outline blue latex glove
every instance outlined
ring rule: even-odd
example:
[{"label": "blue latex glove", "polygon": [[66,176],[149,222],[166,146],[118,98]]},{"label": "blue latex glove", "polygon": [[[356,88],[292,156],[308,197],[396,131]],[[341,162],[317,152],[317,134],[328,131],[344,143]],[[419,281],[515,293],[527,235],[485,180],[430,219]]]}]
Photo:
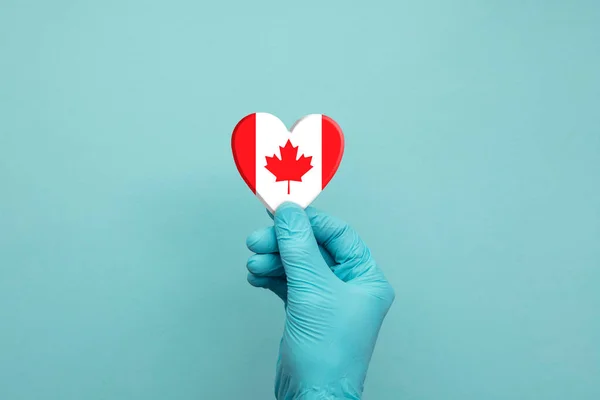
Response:
[{"label": "blue latex glove", "polygon": [[395,297],[394,291],[373,259],[368,248],[354,231],[345,223],[311,207],[304,210],[293,203],[284,203],[274,212],[274,226],[252,233],[247,240],[247,247],[255,253],[248,259],[249,281],[253,286],[270,289],[284,301],[286,309],[285,327],[280,347],[274,395],[279,399],[360,399],[369,364],[381,325]]}]

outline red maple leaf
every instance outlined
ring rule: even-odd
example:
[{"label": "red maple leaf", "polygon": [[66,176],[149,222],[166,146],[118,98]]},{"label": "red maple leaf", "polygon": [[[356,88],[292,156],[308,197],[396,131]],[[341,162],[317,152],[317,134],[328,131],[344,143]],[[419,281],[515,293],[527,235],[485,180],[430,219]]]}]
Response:
[{"label": "red maple leaf", "polygon": [[298,147],[293,147],[289,139],[284,147],[280,146],[281,160],[275,155],[271,157],[266,157],[267,165],[264,167],[276,177],[276,182],[288,181],[288,194],[290,194],[290,181],[302,182],[302,176],[312,169],[311,161],[313,156],[307,157],[303,155],[297,159]]}]

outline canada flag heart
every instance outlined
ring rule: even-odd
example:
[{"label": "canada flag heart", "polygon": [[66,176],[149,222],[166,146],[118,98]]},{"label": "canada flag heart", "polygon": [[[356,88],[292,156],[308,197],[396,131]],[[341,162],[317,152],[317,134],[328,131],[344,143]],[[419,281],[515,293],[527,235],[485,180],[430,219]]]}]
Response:
[{"label": "canada flag heart", "polygon": [[328,184],[336,172],[342,159],[344,148],[344,139],[342,130],[334,120],[322,114],[307,115],[296,122],[289,132],[283,122],[273,115],[266,113],[254,113],[248,115],[238,122],[232,133],[232,150],[236,166],[243,179],[255,195],[259,198],[269,211],[273,212],[282,202],[291,201],[305,208],[313,201]]}]

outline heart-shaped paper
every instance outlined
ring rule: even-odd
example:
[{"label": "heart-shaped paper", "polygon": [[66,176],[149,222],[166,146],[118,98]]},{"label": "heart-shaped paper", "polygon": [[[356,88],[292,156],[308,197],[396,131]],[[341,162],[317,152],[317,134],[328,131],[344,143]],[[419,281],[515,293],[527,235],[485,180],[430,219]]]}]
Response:
[{"label": "heart-shaped paper", "polygon": [[289,132],[283,122],[273,115],[266,113],[254,113],[248,115],[238,122],[232,134],[232,150],[236,166],[245,182],[271,213],[283,202],[291,201],[305,208],[313,201],[328,184],[336,172],[342,159],[344,148],[344,139],[342,130],[334,120],[322,114],[307,115],[296,122]]}]

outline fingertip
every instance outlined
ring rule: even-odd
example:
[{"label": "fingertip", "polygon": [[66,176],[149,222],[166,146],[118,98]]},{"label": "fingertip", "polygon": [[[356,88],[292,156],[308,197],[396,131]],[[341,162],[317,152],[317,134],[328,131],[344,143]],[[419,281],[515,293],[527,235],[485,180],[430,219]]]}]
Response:
[{"label": "fingertip", "polygon": [[256,231],[249,236],[246,241],[246,244],[249,250],[255,253],[263,254],[268,253],[274,253],[278,251],[278,247],[274,225],[266,228]]},{"label": "fingertip", "polygon": [[256,266],[256,253],[248,258],[246,266],[249,272],[254,274],[256,271],[255,264]]},{"label": "fingertip", "polygon": [[264,277],[262,276],[280,276],[284,275],[284,272],[279,255],[271,253],[272,254],[254,254],[248,258],[247,265],[247,270],[256,276]]},{"label": "fingertip", "polygon": [[284,202],[277,208],[274,215],[274,219],[275,225],[279,225],[283,224],[288,226],[292,226],[303,225],[308,222],[308,218],[306,213],[302,207],[295,203],[291,202]]},{"label": "fingertip", "polygon": [[250,250],[256,244],[260,241],[263,235],[263,230],[257,230],[249,235],[246,239],[246,245]]},{"label": "fingertip", "polygon": [[270,277],[258,277],[252,274],[253,273],[248,273],[247,279],[251,286],[270,290],[278,296],[282,300],[286,303],[287,295],[287,284],[285,279],[276,278]]},{"label": "fingertip", "polygon": [[264,277],[260,277],[255,275],[251,272],[248,272],[247,276],[247,280],[249,284],[255,287],[265,287],[268,283],[269,279]]},{"label": "fingertip", "polygon": [[255,286],[256,278],[254,274],[251,273],[253,272],[248,272],[247,275],[247,280],[250,285]]}]

